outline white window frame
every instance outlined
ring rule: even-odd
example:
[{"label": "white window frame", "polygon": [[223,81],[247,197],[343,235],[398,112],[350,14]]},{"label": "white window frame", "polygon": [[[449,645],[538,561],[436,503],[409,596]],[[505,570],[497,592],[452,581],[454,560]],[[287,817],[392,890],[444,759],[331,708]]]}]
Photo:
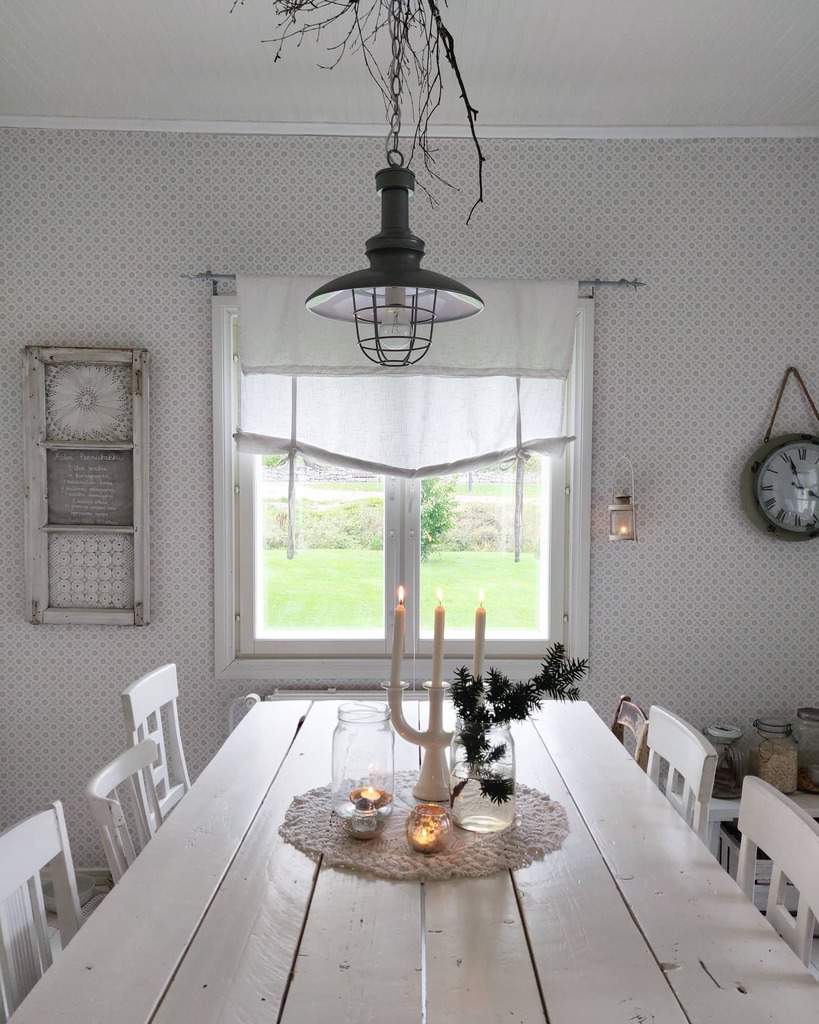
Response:
[{"label": "white window frame", "polygon": [[[278,681],[306,679],[322,682],[357,680],[369,685],[388,677],[391,642],[391,599],[399,582],[412,579],[407,566],[388,556],[385,543],[385,638],[378,639],[257,640],[254,635],[254,512],[252,456],[239,455],[233,436],[238,425],[239,389],[237,366],[240,360],[233,326],[239,313],[235,295],[212,297],[214,474],[215,671],[217,678]],[[574,658],[588,655],[589,599],[592,383],[594,332],[594,299],[578,299],[574,359],[566,388],[566,431],[576,437],[562,459],[553,461],[549,515],[551,519],[549,640],[487,640],[487,654],[496,665],[519,677],[535,670],[547,642],[561,640]],[[385,538],[393,531],[404,534],[399,550],[407,562],[419,557],[416,528],[419,483],[387,478],[385,489]],[[430,667],[431,641],[421,639],[416,645],[416,660],[407,667],[418,681],[426,678]],[[469,658],[471,643],[465,640],[447,641],[445,671],[449,671]],[[407,652],[412,650],[412,636],[417,636],[419,611],[413,594],[408,595]]]}]

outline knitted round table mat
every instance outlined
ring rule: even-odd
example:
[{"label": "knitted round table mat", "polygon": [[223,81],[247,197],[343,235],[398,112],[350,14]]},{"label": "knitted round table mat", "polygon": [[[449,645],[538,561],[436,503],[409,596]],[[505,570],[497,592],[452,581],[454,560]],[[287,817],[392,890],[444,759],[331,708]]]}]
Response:
[{"label": "knitted round table mat", "polygon": [[412,772],[396,772],[393,810],[383,830],[375,839],[364,841],[353,838],[347,832],[343,820],[333,813],[330,785],[316,788],[294,798],[278,831],[283,839],[315,860],[323,858],[323,865],[394,880],[438,880],[460,877],[485,877],[503,870],[522,868],[560,848],[569,831],[565,808],[544,794],[519,783],[516,787],[516,811],[514,824],[504,831],[491,834],[477,834],[453,827],[453,836],[448,850],[434,855],[426,855],[409,849],[405,833],[406,816],[415,802],[410,793],[418,775]]}]

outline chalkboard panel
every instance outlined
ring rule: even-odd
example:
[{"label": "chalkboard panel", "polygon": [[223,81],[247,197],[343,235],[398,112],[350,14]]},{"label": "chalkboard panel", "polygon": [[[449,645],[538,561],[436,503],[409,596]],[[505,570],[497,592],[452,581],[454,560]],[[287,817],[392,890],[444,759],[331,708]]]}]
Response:
[{"label": "chalkboard panel", "polygon": [[50,524],[65,525],[95,525],[128,526],[133,525],[133,453],[129,450],[90,450],[58,449],[47,452],[47,474],[48,520]]}]

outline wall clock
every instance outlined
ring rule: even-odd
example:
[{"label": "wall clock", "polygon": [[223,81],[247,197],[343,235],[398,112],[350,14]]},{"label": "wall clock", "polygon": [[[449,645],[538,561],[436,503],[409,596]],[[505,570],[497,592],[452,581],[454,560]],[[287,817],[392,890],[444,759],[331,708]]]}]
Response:
[{"label": "wall clock", "polygon": [[743,472],[741,489],[743,505],[754,523],[768,533],[784,540],[808,540],[819,536],[819,436],[803,433],[771,437],[784,390],[792,374],[818,422],[819,412],[797,368],[789,367],[784,374],[763,442],[750,457]]},{"label": "wall clock", "polygon": [[743,503],[752,520],[765,531],[785,540],[807,540],[819,536],[819,436],[807,434],[790,434],[770,439],[757,448],[746,465],[743,477]]}]

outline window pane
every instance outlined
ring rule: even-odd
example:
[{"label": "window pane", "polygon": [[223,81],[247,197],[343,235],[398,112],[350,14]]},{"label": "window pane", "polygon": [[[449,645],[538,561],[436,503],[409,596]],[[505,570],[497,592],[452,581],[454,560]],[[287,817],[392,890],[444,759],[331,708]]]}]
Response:
[{"label": "window pane", "polygon": [[515,497],[515,464],[481,469],[473,473],[422,481],[421,508],[422,561],[421,566],[421,636],[431,637],[436,590],[442,588],[447,612],[447,637],[472,636],[479,591],[484,590],[487,613],[487,635],[499,639],[537,638],[547,636],[548,594],[549,460],[535,455],[525,465],[523,516],[519,560],[516,556],[514,521]]},{"label": "window pane", "polygon": [[258,457],[257,462],[257,551],[256,555],[257,607],[256,635],[260,638],[379,638],[384,636],[384,478],[363,473],[306,464],[299,458],[296,464],[296,508],[295,553],[288,559],[288,464],[276,456]]}]

